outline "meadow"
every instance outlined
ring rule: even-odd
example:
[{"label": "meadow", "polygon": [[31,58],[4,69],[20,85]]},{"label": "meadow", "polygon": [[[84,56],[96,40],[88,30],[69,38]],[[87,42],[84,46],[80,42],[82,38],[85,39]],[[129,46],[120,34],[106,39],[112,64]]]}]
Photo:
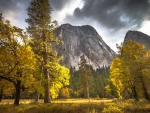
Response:
[{"label": "meadow", "polygon": [[137,102],[133,100],[126,100],[126,101],[114,99],[113,100],[103,99],[67,99],[63,100],[53,100],[52,103],[44,104],[42,99],[41,101],[40,99],[39,103],[34,103],[34,100],[22,100],[20,101],[20,105],[18,106],[13,105],[13,100],[3,100],[0,104],[0,113],[150,113],[150,102],[149,102],[145,100],[141,100],[138,102]]}]

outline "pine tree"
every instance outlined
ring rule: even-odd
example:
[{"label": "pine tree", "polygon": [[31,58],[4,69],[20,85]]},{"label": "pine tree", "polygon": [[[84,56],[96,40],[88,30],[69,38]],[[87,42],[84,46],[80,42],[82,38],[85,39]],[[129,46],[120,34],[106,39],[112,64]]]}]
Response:
[{"label": "pine tree", "polygon": [[53,77],[51,73],[49,73],[50,71],[49,67],[51,67],[47,65],[52,64],[48,62],[56,62],[60,59],[57,58],[57,52],[53,51],[52,44],[58,44],[59,42],[57,38],[56,39],[53,33],[54,29],[56,29],[57,23],[56,21],[52,22],[51,20],[51,16],[52,8],[51,8],[49,3],[48,0],[33,0],[30,2],[30,6],[27,9],[28,14],[29,18],[25,20],[29,25],[27,29],[28,32],[34,43],[33,46],[32,45],[34,51],[38,57],[38,58],[41,63],[41,72],[44,77],[45,77],[46,81],[44,84],[45,91],[44,96],[44,103],[48,103],[51,102],[50,89],[50,81],[49,77]]},{"label": "pine tree", "polygon": [[2,18],[2,13],[0,13],[0,21],[2,21],[3,17]]},{"label": "pine tree", "polygon": [[80,72],[79,77],[79,81],[80,85],[84,92],[84,96],[87,98],[90,98],[90,92],[89,94],[90,90],[91,89],[89,89],[92,82],[93,82],[93,78],[92,73],[90,69],[90,67],[87,63],[85,58],[83,54],[80,58],[81,58],[81,60],[79,70],[79,74]]}]

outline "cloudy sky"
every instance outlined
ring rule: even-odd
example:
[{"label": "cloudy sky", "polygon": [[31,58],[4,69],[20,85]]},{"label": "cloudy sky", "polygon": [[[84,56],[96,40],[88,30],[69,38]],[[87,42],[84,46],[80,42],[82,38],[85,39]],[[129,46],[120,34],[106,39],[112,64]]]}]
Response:
[{"label": "cloudy sky", "polygon": [[[50,4],[54,11],[53,12],[52,16],[53,20],[57,20],[59,24],[60,25],[66,23],[70,23],[70,24],[79,26],[84,25],[90,25],[94,27],[103,39],[112,49],[116,51],[116,43],[120,44],[123,40],[127,31],[130,30],[137,30],[149,35],[150,35],[150,0],[49,0]],[[9,19],[11,21],[12,25],[16,25],[16,26],[24,29],[27,25],[27,23],[25,23],[25,19],[28,17],[27,14],[26,10],[31,0],[0,0],[0,12],[2,12],[5,19]]]}]

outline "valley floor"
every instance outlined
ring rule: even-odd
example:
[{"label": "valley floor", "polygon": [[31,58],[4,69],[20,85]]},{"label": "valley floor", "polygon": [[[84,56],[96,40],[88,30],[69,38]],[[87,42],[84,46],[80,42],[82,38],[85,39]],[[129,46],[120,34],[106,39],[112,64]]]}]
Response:
[{"label": "valley floor", "polygon": [[40,99],[39,103],[34,103],[34,100],[20,100],[20,105],[18,106],[14,106],[13,104],[13,100],[2,100],[2,102],[0,104],[0,113],[150,113],[150,102],[146,101],[147,100],[142,100],[138,102],[136,102],[132,100],[127,100],[125,101],[113,99],[114,100],[104,99],[66,99],[63,99],[59,100],[53,100],[52,103],[44,104],[42,99],[41,101]]}]

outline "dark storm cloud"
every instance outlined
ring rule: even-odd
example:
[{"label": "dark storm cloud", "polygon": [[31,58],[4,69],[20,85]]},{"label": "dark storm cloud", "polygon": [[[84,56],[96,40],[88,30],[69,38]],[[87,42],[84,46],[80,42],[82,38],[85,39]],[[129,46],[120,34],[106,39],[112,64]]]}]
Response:
[{"label": "dark storm cloud", "polygon": [[51,7],[55,10],[53,11],[57,10],[55,11],[61,10],[69,3],[73,0],[49,0],[50,2]]},{"label": "dark storm cloud", "polygon": [[14,10],[15,8],[15,10],[17,9],[13,6],[16,6],[15,2],[12,0],[0,0],[0,12],[3,13],[9,10]]},{"label": "dark storm cloud", "polygon": [[81,0],[85,3],[84,4],[82,8],[83,9],[77,8],[74,10],[74,14],[72,15],[73,16],[69,15],[65,18],[71,21],[77,19],[78,21],[83,19],[86,18],[90,18],[94,21],[96,21],[105,27],[114,30],[118,30],[125,27],[130,27],[134,25],[138,28],[139,27],[140,27],[143,21],[147,19],[150,13],[150,4],[149,0]]},{"label": "dark storm cloud", "polygon": [[[80,8],[76,8],[74,11],[73,15],[70,15],[66,16],[65,22],[67,22],[74,23],[74,22],[82,24],[81,22],[92,21],[89,23],[96,22],[97,22],[97,25],[102,25],[106,28],[109,28],[109,30],[118,30],[122,28],[133,26],[140,27],[143,21],[147,19],[149,19],[150,21],[149,13],[150,15],[150,0],[83,0],[81,1],[85,3],[81,9]],[[29,2],[32,0],[0,0],[0,14],[1,12],[5,14],[4,15],[8,14],[6,15],[12,14],[13,18],[17,19],[21,19],[21,17],[27,18],[27,14],[26,10],[29,5]],[[51,7],[57,12],[61,11],[64,7],[66,7],[71,4],[74,0],[49,0],[50,2]]]},{"label": "dark storm cloud", "polygon": [[[24,13],[29,5],[29,2],[32,0],[0,0],[0,12],[7,13],[8,11],[12,11],[18,13],[16,12],[24,11]],[[50,2],[51,7],[55,10],[53,11],[58,11],[62,10],[66,5],[67,7],[67,4],[71,3],[72,0],[49,0]]]},{"label": "dark storm cloud", "polygon": [[28,5],[31,0],[0,0],[0,12],[6,12],[11,11],[16,12],[20,12],[20,11],[25,9],[25,11]]},{"label": "dark storm cloud", "polygon": [[4,13],[3,14],[4,19],[6,19],[10,20],[11,24],[24,29],[25,27],[26,26],[27,26],[25,22],[25,18],[27,18],[27,14],[26,10],[29,4],[29,2],[32,0],[0,0],[0,13]]}]

